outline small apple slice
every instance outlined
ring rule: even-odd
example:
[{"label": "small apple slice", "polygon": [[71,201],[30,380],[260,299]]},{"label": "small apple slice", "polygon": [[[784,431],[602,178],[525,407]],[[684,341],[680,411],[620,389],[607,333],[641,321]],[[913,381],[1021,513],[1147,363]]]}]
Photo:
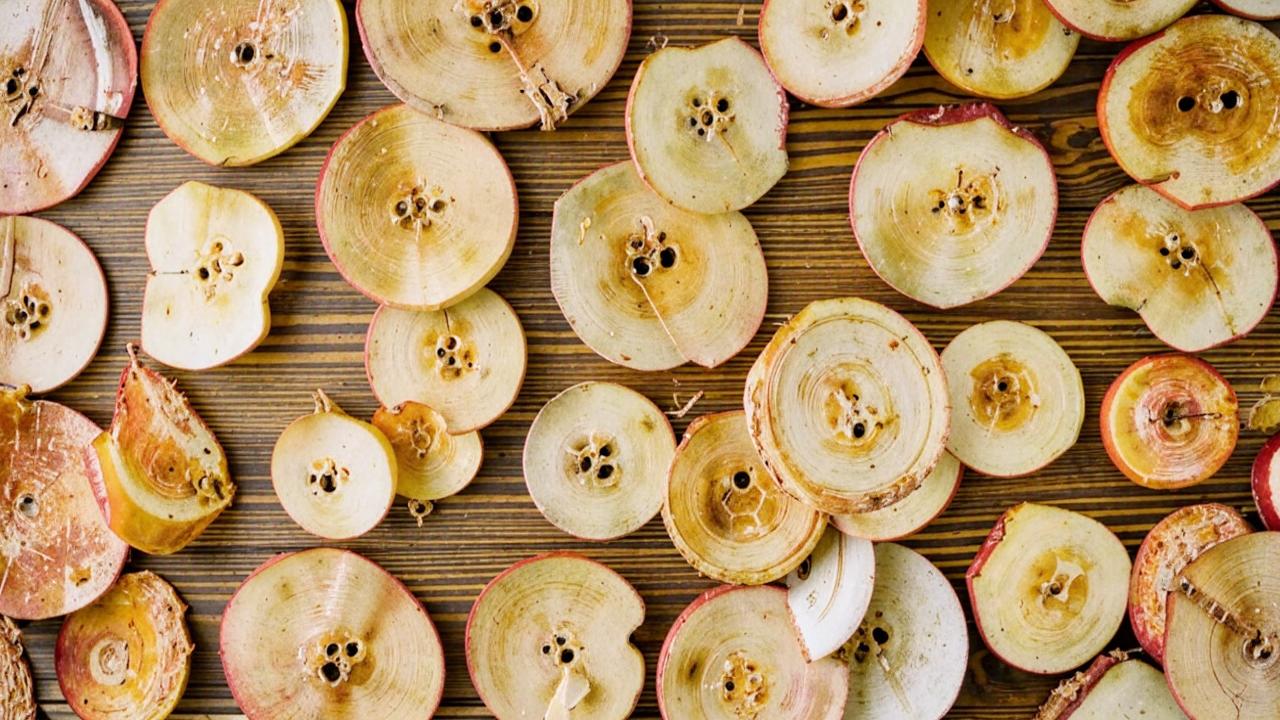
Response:
[{"label": "small apple slice", "polygon": [[450,436],[443,417],[426,405],[411,400],[391,408],[379,407],[371,423],[385,435],[393,448],[396,459],[396,494],[428,503],[452,496],[466,488],[479,472],[483,458],[483,440],[478,432]]},{"label": "small apple slice", "polygon": [[1126,369],[1111,385],[1102,401],[1100,423],[1103,444],[1114,465],[1133,482],[1150,489],[1179,489],[1196,485],[1214,475],[1229,459],[1236,446],[1239,430],[1239,410],[1236,394],[1226,379],[1207,362],[1191,355],[1165,354],[1143,358]]},{"label": "small apple slice", "polygon": [[0,614],[0,686],[6,690],[0,697],[0,717],[4,720],[36,720],[37,714],[33,683],[29,665],[24,657],[21,633],[12,621]]},{"label": "small apple slice", "polygon": [[650,54],[641,64],[631,86],[625,113],[626,134],[631,154],[640,175],[655,192],[671,203],[688,211],[710,214],[739,210],[754,203],[780,180],[787,170],[786,135],[789,112],[785,93],[774,79],[759,52],[737,38],[726,38],[694,48],[667,47]]},{"label": "small apple slice", "polygon": [[977,627],[990,651],[1012,667],[1039,674],[1057,674],[1076,668],[1101,651],[1110,642],[1124,619],[1131,564],[1125,545],[1103,524],[1079,513],[1047,505],[1022,503],[1006,511],[998,520],[965,575]]},{"label": "small apple slice", "polygon": [[1114,720],[1118,718],[1141,718],[1145,720],[1187,720],[1176,703],[1161,672],[1147,663],[1137,659],[1131,659],[1128,651],[1114,651],[1099,656],[1084,670],[1061,682],[1032,720]]},{"label": "small apple slice", "polygon": [[871,541],[850,537],[829,526],[811,555],[786,577],[788,609],[806,660],[811,661],[832,655],[853,636],[867,611],[876,579],[875,556]]},{"label": "small apple slice", "polygon": [[493,144],[482,134],[450,125],[399,104],[377,111],[356,125],[334,144],[322,168],[316,194],[316,214],[321,239],[331,260],[347,282],[376,302],[405,309],[436,310],[459,303],[487,284],[504,266],[514,246],[517,223],[517,190],[507,165]]},{"label": "small apple slice", "polygon": [[1076,32],[1093,39],[1103,41],[1128,41],[1143,37],[1161,30],[1179,19],[1195,6],[1198,0],[1124,0],[1105,2],[1093,0],[1045,0],[1050,9],[1063,23]]},{"label": "small apple slice", "polygon": [[1255,20],[1269,20],[1280,19],[1280,1],[1276,0],[1214,0],[1215,4],[1227,11],[1240,16]]},{"label": "small apple slice", "polygon": [[1280,531],[1280,455],[1276,454],[1280,447],[1280,435],[1276,435],[1266,442],[1253,463],[1251,478],[1251,489],[1263,524],[1268,530]]},{"label": "small apple slice", "polygon": [[956,494],[964,474],[964,466],[950,453],[944,452],[918,489],[899,501],[881,509],[863,513],[844,514],[831,516],[831,524],[845,534],[877,542],[902,539],[919,531],[944,512]]}]

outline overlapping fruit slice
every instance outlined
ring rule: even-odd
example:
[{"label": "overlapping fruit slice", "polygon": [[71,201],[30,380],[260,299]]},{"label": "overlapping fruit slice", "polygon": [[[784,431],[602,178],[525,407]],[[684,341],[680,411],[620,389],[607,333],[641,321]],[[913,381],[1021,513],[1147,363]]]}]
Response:
[{"label": "overlapping fruit slice", "polygon": [[141,75],[146,100],[161,129],[180,147],[208,164],[230,167],[250,166],[279,154],[309,135],[326,117],[345,88],[348,59],[348,35],[345,11],[338,0],[223,0],[215,4],[201,0],[161,0],[152,11],[142,42]]},{"label": "overlapping fruit slice", "polygon": [[1174,700],[1162,673],[1147,663],[1130,657],[1131,653],[1123,651],[1115,651],[1098,656],[1088,668],[1061,682],[1032,720],[1111,720],[1115,718],[1142,718],[1146,720],[1187,720],[1185,716]]},{"label": "overlapping fruit slice", "polygon": [[506,263],[514,244],[517,222],[516,187],[505,162],[491,142],[478,132],[457,128],[399,104],[375,112],[352,128],[334,145],[321,172],[316,195],[317,224],[325,249],[343,277],[355,288],[377,302],[407,309],[433,310],[459,303],[485,285]]},{"label": "overlapping fruit slice", "polygon": [[1280,531],[1280,456],[1276,455],[1280,447],[1280,435],[1276,435],[1266,442],[1256,458],[1252,467],[1251,480],[1251,489],[1264,526],[1269,530]]},{"label": "overlapping fruit slice", "polygon": [[286,718],[417,720],[434,714],[443,693],[445,667],[443,649],[435,627],[422,606],[403,584],[375,563],[355,553],[332,548],[318,548],[276,556],[254,571],[230,599],[221,618],[220,653],[227,681],[238,704],[249,720],[278,720]]},{"label": "overlapping fruit slice", "polygon": [[631,716],[644,684],[645,666],[643,657],[631,641],[631,635],[644,621],[644,602],[624,578],[603,565],[573,553],[552,553],[518,562],[493,579],[476,600],[468,617],[466,631],[466,658],[472,682],[487,708],[500,720],[541,717],[550,720],[577,718],[620,720]]},{"label": "overlapping fruit slice", "polygon": [[1101,2],[1094,0],[1044,0],[1059,19],[1074,31],[1091,38],[1104,41],[1117,41],[1132,40],[1149,35],[1171,24],[1183,16],[1196,4],[1197,0],[1112,0]]},{"label": "overlapping fruit slice", "polygon": [[391,408],[379,407],[371,423],[386,436],[394,451],[397,468],[395,490],[398,494],[414,500],[430,503],[456,494],[465,488],[477,475],[483,459],[483,440],[478,432],[450,436],[442,416],[427,406],[412,400]]},{"label": "overlapping fruit slice", "polygon": [[849,537],[834,528],[828,528],[811,555],[786,577],[785,583],[788,589],[788,609],[805,657],[809,661],[822,658],[836,652],[853,636],[867,611],[875,581],[875,557],[872,545],[868,540]]},{"label": "overlapping fruit slice", "polygon": [[912,112],[894,121],[866,145],[853,172],[850,190],[851,221],[859,247],[876,273],[898,291],[925,304],[944,309],[963,305],[996,294],[1022,276],[1042,256],[1052,234],[1058,206],[1057,181],[1046,150],[1029,131],[1013,126],[993,105],[979,103]]},{"label": "overlapping fruit slice", "polygon": [[1280,18],[1280,3],[1276,0],[1214,0],[1215,4],[1234,14],[1256,20],[1271,20]]},{"label": "overlapping fruit slice", "polygon": [[36,720],[37,714],[34,692],[34,686],[29,666],[24,657],[21,634],[15,624],[6,617],[0,616],[0,685],[6,692],[0,698],[0,717],[4,720]]},{"label": "overlapping fruit slice", "polygon": [[727,38],[695,48],[667,47],[654,52],[642,62],[632,84],[626,108],[626,133],[632,156],[641,177],[657,193],[671,203],[690,211],[711,214],[741,209],[757,201],[786,173],[788,162],[785,144],[788,118],[787,98],[758,52],[737,38]]},{"label": "overlapping fruit slice", "polygon": [[900,539],[913,534],[926,526],[949,506],[959,487],[964,473],[964,466],[950,453],[944,452],[918,489],[892,505],[870,512],[835,515],[830,517],[832,525],[848,535],[874,541],[886,541]]},{"label": "overlapping fruit slice", "polygon": [[768,292],[767,266],[755,233],[747,219],[736,211],[707,216],[682,210],[661,199],[644,185],[631,162],[605,166],[572,187],[555,204],[551,244],[551,288],[567,320],[583,342],[609,361],[638,370],[667,370],[689,361],[708,367],[719,366],[741,351],[758,330],[766,308]]}]

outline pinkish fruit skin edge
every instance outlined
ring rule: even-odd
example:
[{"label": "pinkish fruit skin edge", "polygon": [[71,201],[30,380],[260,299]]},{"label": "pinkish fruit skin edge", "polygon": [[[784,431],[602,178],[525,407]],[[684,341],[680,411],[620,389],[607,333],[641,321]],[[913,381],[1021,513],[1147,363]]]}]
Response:
[{"label": "pinkish fruit skin edge", "polygon": [[1280,476],[1272,472],[1271,468],[1276,454],[1280,449],[1280,433],[1267,440],[1253,464],[1251,478],[1252,493],[1264,526],[1271,531],[1280,531],[1280,508],[1277,504],[1280,499]]}]

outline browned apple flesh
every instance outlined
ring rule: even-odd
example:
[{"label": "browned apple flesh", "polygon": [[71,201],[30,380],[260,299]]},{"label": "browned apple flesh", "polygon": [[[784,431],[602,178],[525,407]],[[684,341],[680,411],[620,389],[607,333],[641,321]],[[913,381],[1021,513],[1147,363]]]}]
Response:
[{"label": "browned apple flesh", "polygon": [[1256,458],[1252,467],[1251,482],[1252,493],[1264,526],[1269,530],[1280,531],[1280,455],[1276,454],[1280,447],[1280,435],[1276,435],[1266,442]]},{"label": "browned apple flesh", "polygon": [[412,400],[391,408],[379,407],[373,418],[372,424],[385,435],[394,450],[397,468],[396,493],[411,499],[429,503],[452,496],[466,488],[477,475],[483,459],[483,440],[478,432],[450,435],[443,417],[427,406]]},{"label": "browned apple flesh", "polygon": [[788,590],[788,610],[806,660],[811,661],[827,657],[843,647],[854,634],[866,614],[876,580],[876,566],[874,550],[870,541],[847,536],[835,528],[828,527],[811,555],[786,576],[784,583]]},{"label": "browned apple flesh", "polygon": [[1280,18],[1280,0],[1214,0],[1215,4],[1232,13],[1240,16],[1256,20],[1272,20]]},{"label": "browned apple flesh", "polygon": [[871,512],[831,515],[831,524],[848,535],[878,542],[901,539],[918,532],[943,512],[952,501],[960,485],[964,472],[964,467],[952,454],[944,452],[918,489],[894,504]]},{"label": "browned apple flesh", "polygon": [[1183,16],[1196,4],[1198,0],[1045,0],[1049,7],[1060,20],[1073,30],[1085,36],[1102,41],[1121,41],[1132,40],[1149,35],[1168,26]]},{"label": "browned apple flesh", "polygon": [[0,686],[6,690],[0,697],[0,720],[36,720],[37,707],[35,702],[34,687],[29,666],[23,655],[22,637],[16,625],[6,617],[0,616]]},{"label": "browned apple flesh", "polygon": [[1084,670],[1061,682],[1032,720],[1187,720],[1173,698],[1161,672],[1147,663],[1130,657],[1131,653],[1122,650],[1099,656]]}]

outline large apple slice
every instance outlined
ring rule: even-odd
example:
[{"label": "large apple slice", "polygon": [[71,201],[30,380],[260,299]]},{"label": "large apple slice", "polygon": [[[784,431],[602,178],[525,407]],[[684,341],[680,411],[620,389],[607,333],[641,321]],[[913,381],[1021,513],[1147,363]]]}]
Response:
[{"label": "large apple slice", "polygon": [[477,475],[483,459],[483,440],[478,432],[450,436],[443,417],[427,406],[412,400],[391,408],[379,407],[372,420],[373,425],[384,434],[394,450],[397,470],[395,491],[400,495],[427,503],[449,497],[462,491]]},{"label": "large apple slice", "polygon": [[1227,11],[1237,15],[1255,20],[1269,20],[1280,19],[1280,1],[1276,0],[1214,0],[1215,4]]},{"label": "large apple slice", "polygon": [[5,693],[0,698],[0,718],[7,720],[36,720],[37,714],[33,683],[29,665],[24,657],[21,633],[12,621],[0,614],[0,687],[5,688]]},{"label": "large apple slice", "polygon": [[868,607],[876,580],[875,555],[870,541],[846,536],[836,528],[828,528],[811,555],[786,577],[785,583],[788,589],[788,609],[805,657],[811,661],[831,655],[846,643],[861,623]]},{"label": "large apple slice", "polygon": [[708,367],[719,366],[741,351],[757,332],[766,308],[768,292],[767,266],[755,233],[747,219],[737,211],[708,216],[679,209],[658,197],[644,185],[631,162],[608,165],[577,183],[556,202],[551,239],[551,288],[567,320],[584,343],[610,361],[637,370],[667,370],[689,361]]},{"label": "large apple slice", "polygon": [[1149,35],[1168,26],[1183,16],[1196,4],[1198,0],[1110,0],[1102,2],[1095,0],[1045,0],[1051,11],[1065,24],[1073,30],[1085,36],[1102,41],[1121,41],[1132,40]]},{"label": "large apple slice", "polygon": [[737,38],[726,38],[697,48],[667,47],[654,52],[641,63],[631,87],[626,108],[626,133],[631,154],[641,177],[657,193],[671,203],[690,211],[711,214],[741,209],[754,203],[779,181],[787,170],[786,132],[789,112],[786,97],[758,52]]},{"label": "large apple slice", "polygon": [[878,542],[900,539],[916,533],[945,511],[957,492],[964,474],[964,466],[950,453],[944,452],[918,489],[897,502],[881,509],[863,513],[844,514],[831,516],[831,523],[842,532],[848,535]]},{"label": "large apple slice", "polygon": [[1013,667],[1039,674],[1054,674],[1072,670],[1100,652],[1110,642],[1124,618],[1131,563],[1125,546],[1106,526],[1086,516],[1065,509],[1024,502],[1003,513],[965,574],[977,627],[990,651]]},{"label": "large apple slice", "polygon": [[1280,447],[1280,435],[1276,435],[1266,442],[1253,463],[1251,478],[1252,493],[1264,526],[1269,530],[1280,531],[1280,455],[1276,454]]},{"label": "large apple slice", "polygon": [[1118,718],[1150,720],[1187,720],[1174,699],[1162,673],[1147,663],[1130,657],[1130,652],[1115,651],[1098,656],[1088,668],[1061,682],[1032,720],[1114,720]]},{"label": "large apple slice", "polygon": [[400,105],[379,110],[357,124],[335,143],[322,169],[316,193],[317,222],[324,247],[340,273],[352,286],[376,302],[406,309],[435,310],[458,303],[485,286],[505,264],[513,248],[517,224],[517,192],[506,163],[491,142],[480,133],[455,127]]}]

